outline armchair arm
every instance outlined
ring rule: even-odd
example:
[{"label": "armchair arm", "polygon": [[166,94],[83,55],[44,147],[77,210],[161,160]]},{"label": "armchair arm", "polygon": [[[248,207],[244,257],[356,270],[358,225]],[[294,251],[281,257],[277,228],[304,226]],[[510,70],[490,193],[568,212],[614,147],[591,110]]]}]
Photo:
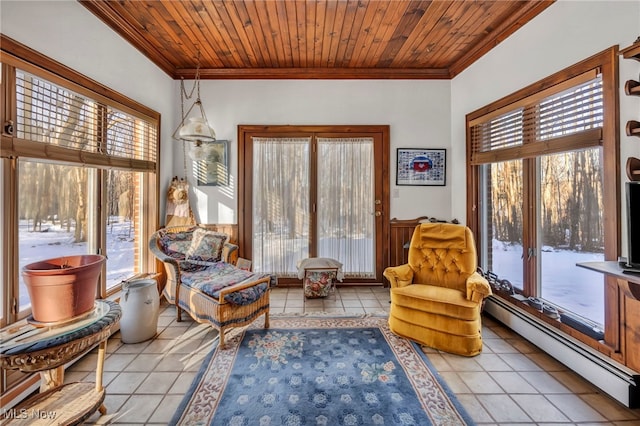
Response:
[{"label": "armchair arm", "polygon": [[408,264],[398,266],[394,267],[387,267],[383,273],[384,277],[388,279],[392,288],[399,287],[403,287],[412,284],[413,280],[414,272]]},{"label": "armchair arm", "polygon": [[[253,281],[244,283],[240,283],[227,287],[223,288],[219,293],[219,298],[218,303],[222,304],[227,303],[225,300],[225,296],[231,293],[245,289],[253,287],[262,283],[266,283],[269,285],[271,279],[268,275],[264,277]],[[268,286],[267,290],[267,292],[269,288]]]},{"label": "armchair arm", "polygon": [[228,243],[224,244],[222,252],[221,260],[227,263],[229,263],[235,266],[237,262],[239,254],[239,249],[238,245],[226,242]]},{"label": "armchair arm", "polygon": [[466,296],[467,300],[473,301],[479,303],[485,298],[491,295],[492,291],[488,281],[477,272],[475,272],[467,278],[466,285]]},{"label": "armchair arm", "polygon": [[159,246],[158,247],[158,242],[157,237],[153,236],[150,240],[148,244],[148,248],[157,259],[163,262],[168,262],[175,259],[173,259],[161,250]]},{"label": "armchair arm", "polygon": [[180,269],[179,264],[177,260],[169,256],[160,249],[158,242],[157,237],[153,236],[149,242],[148,247],[151,252],[158,260],[162,261],[166,271],[167,275],[167,280],[176,283],[180,283]]}]

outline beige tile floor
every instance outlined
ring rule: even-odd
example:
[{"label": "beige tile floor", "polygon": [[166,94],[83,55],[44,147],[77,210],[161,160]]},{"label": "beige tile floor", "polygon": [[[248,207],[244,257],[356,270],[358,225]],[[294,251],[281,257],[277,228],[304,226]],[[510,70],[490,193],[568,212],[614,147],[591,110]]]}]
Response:
[{"label": "beige tile floor", "polygon": [[[473,358],[460,357],[425,348],[427,355],[474,420],[480,425],[612,425],[623,426],[640,425],[640,409],[630,410],[615,401],[525,340],[490,318],[484,318],[483,323],[484,348],[482,354]],[[175,310],[172,306],[162,303],[157,338],[139,344],[122,344],[118,332],[109,340],[104,377],[107,394],[105,402],[108,410],[107,415],[100,417],[97,412],[87,423],[104,424],[167,424],[194,378],[203,359],[211,349],[216,332],[187,318],[178,324],[174,319]],[[343,314],[383,313],[389,310],[388,290],[381,287],[354,287],[338,288],[336,298],[303,300],[301,288],[274,288],[271,300],[271,314],[314,312],[322,311]],[[71,367],[65,376],[65,381],[94,380],[97,354],[93,351]]]}]

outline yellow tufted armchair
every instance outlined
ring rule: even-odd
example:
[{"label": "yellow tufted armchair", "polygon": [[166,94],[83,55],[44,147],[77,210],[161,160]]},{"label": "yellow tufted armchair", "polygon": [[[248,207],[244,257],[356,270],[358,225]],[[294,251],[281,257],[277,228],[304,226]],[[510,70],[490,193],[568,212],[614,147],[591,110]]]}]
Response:
[{"label": "yellow tufted armchair", "polygon": [[491,295],[491,288],[486,279],[476,272],[477,266],[477,257],[474,239],[471,230],[466,226],[447,223],[422,223],[415,228],[410,244],[408,256],[408,264],[385,268],[384,275],[391,284],[391,303],[389,321],[389,326],[392,332],[430,347],[456,354],[473,357],[482,351],[481,326],[481,311],[483,299]]}]

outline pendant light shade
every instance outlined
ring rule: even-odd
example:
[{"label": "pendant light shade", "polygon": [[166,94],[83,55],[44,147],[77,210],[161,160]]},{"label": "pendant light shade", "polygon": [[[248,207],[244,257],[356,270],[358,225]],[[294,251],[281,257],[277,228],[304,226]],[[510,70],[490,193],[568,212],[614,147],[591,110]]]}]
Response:
[{"label": "pendant light shade", "polygon": [[[185,89],[184,80],[181,78],[181,121],[179,125],[173,133],[173,138],[180,141],[195,142],[211,142],[216,140],[216,135],[214,130],[209,124],[200,97],[200,71],[199,52],[198,54],[198,65],[196,69],[195,82],[189,94]],[[185,100],[191,99],[194,94],[196,99],[187,112],[184,112]],[[190,115],[194,111],[199,114]]]},{"label": "pendant light shade", "polygon": [[179,129],[178,134],[179,139],[192,142],[199,141],[215,141],[216,137],[214,129],[210,127],[208,123],[204,117],[190,117],[186,124]]}]

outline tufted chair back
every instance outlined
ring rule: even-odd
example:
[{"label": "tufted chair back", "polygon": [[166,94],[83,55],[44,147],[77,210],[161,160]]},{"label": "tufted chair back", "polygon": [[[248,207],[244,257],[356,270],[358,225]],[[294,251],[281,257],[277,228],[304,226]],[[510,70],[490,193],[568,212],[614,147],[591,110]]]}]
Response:
[{"label": "tufted chair back", "polygon": [[414,272],[413,283],[434,285],[458,290],[466,292],[466,279],[475,272],[477,267],[477,260],[475,244],[472,232],[469,228],[463,225],[446,223],[422,223],[415,228],[410,245],[408,255],[408,264]]}]

